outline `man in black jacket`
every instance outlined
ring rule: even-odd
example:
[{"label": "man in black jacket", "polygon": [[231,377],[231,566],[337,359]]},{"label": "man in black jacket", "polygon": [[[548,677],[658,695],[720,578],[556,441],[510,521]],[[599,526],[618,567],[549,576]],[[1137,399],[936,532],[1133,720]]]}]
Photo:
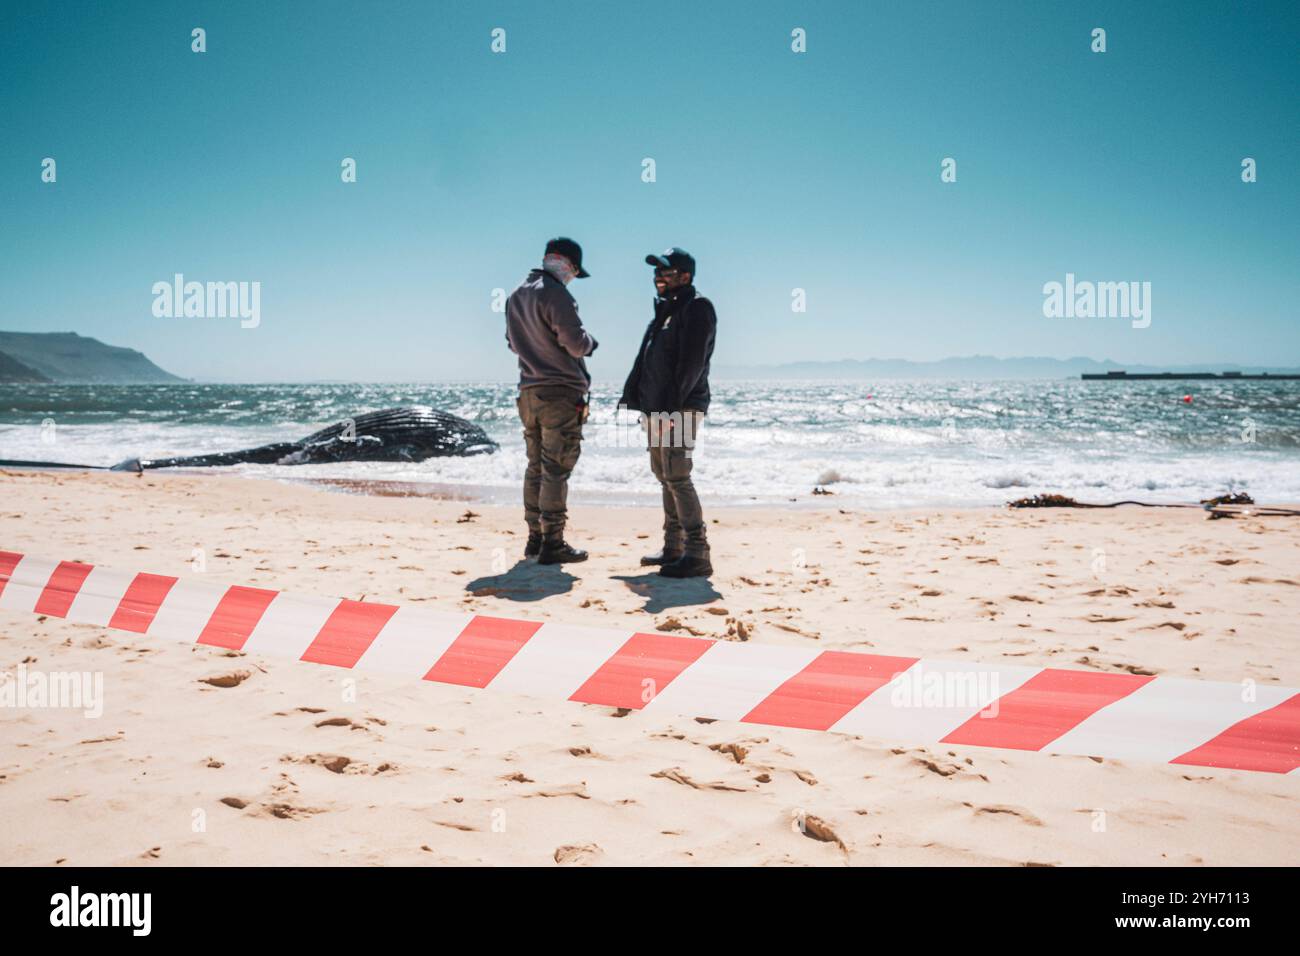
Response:
[{"label": "man in black jacket", "polygon": [[589,277],[582,265],[582,248],[570,238],[556,238],[547,243],[541,268],[534,269],[506,301],[507,343],[518,358],[520,377],[517,407],[524,429],[527,459],[523,493],[526,520],[529,534],[524,554],[545,565],[587,560],[587,553],[566,543],[564,533],[567,515],[567,481],[580,455],[583,423],[587,414],[590,377],[584,360],[598,347],[594,338],[582,327],[575,300],[566,287],[575,278]]},{"label": "man in black jacket", "polygon": [[696,436],[710,401],[708,371],[716,334],[716,315],[710,300],[698,295],[693,285],[697,265],[690,254],[675,246],[660,255],[647,255],[646,263],[655,267],[654,282],[658,294],[654,306],[654,317],[646,330],[635,362],[625,385],[620,404],[643,414],[652,471],[661,484],[664,516],[664,549],[642,559],[642,565],[660,565],[660,575],[680,578],[712,575],[710,554],[701,504],[690,477]]}]

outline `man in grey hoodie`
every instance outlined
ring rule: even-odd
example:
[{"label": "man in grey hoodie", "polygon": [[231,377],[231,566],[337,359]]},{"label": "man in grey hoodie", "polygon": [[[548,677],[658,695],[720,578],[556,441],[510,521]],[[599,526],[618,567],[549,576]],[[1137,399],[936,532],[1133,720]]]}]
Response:
[{"label": "man in grey hoodie", "polygon": [[524,557],[535,557],[544,565],[587,560],[587,552],[572,547],[563,540],[567,513],[567,482],[580,454],[583,424],[587,416],[590,381],[584,358],[596,350],[598,342],[582,327],[575,300],[566,287],[575,278],[589,277],[582,267],[582,248],[571,239],[557,238],[547,242],[542,267],[534,269],[506,301],[506,339],[511,350],[517,355],[520,376],[517,406],[524,429],[527,458],[523,494],[525,513],[529,534]]}]

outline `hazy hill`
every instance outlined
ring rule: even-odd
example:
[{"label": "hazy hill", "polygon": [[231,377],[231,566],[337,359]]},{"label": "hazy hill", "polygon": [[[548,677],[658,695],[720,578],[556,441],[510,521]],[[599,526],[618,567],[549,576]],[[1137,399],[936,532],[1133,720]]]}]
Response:
[{"label": "hazy hill", "polygon": [[184,380],[161,369],[136,350],[107,345],[95,339],[72,333],[36,333],[0,332],[0,352],[19,367],[12,374],[36,373],[43,378],[12,378],[9,365],[0,361],[0,381],[37,381],[46,380],[58,383],[132,384],[180,382]]},{"label": "hazy hill", "polygon": [[1230,363],[1175,366],[1155,366],[1117,363],[1109,359],[1101,361],[1080,357],[1065,359],[1031,357],[1002,359],[989,356],[968,356],[926,362],[892,359],[843,360],[820,362],[801,362],[772,365],[715,367],[712,374],[724,379],[963,379],[1047,379],[1076,378],[1083,373],[1101,373],[1122,369],[1132,373],[1145,372],[1210,372],[1239,371],[1249,373],[1270,372],[1296,374],[1296,368],[1243,366]]},{"label": "hazy hill", "polygon": [[7,354],[0,352],[0,382],[7,383],[33,383],[50,382],[49,378],[29,367]]}]

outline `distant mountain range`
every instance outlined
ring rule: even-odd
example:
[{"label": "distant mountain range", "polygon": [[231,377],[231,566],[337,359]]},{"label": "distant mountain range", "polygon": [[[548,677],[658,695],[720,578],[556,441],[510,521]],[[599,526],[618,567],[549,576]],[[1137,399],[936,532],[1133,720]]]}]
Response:
[{"label": "distant mountain range", "polygon": [[[719,379],[745,380],[926,379],[997,380],[1078,378],[1082,374],[1124,370],[1130,373],[1175,372],[1228,372],[1284,374],[1300,374],[1300,368],[1279,366],[1244,366],[1230,363],[1165,366],[1130,364],[1081,357],[1058,359],[1041,357],[999,358],[988,356],[970,356],[923,362],[898,359],[862,359],[746,366],[713,366],[712,375]],[[187,381],[158,367],[139,351],[110,345],[75,333],[25,333],[0,331],[0,383],[158,384]]]},{"label": "distant mountain range", "polygon": [[180,382],[185,380],[160,368],[136,350],[107,345],[95,339],[72,333],[25,333],[0,331],[0,383],[42,383],[141,384]]},{"label": "distant mountain range", "polygon": [[999,358],[988,356],[968,356],[925,362],[896,359],[843,360],[819,362],[800,362],[771,365],[714,367],[711,374],[719,379],[795,379],[949,379],[970,380],[1078,378],[1082,373],[1102,373],[1121,370],[1131,372],[1225,372],[1296,374],[1300,368],[1277,366],[1245,366],[1228,363],[1167,366],[1116,363],[1110,360],[1099,361],[1082,357],[1059,359],[1041,357]]}]

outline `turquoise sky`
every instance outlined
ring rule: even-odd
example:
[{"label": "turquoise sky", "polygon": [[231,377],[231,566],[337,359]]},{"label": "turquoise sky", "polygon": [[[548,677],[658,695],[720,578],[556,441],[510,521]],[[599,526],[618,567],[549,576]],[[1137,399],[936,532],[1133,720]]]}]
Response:
[{"label": "turquoise sky", "polygon": [[[591,364],[598,380],[620,380],[630,364],[654,294],[644,253],[680,244],[698,257],[698,286],[719,309],[718,365],[867,357],[931,359],[960,354],[1089,356],[1126,362],[1300,364],[1300,75],[1296,3],[900,3],[858,2],[262,3],[7,3],[0,15],[0,329],[71,330],[137,349],[182,376],[234,380],[511,378],[515,371],[491,292],[514,287],[556,233],[581,241],[592,277],[571,287],[601,347]],[[1081,279],[1152,282],[1152,325],[1139,330],[1123,319],[1044,319],[1041,287],[1070,271]],[[261,327],[247,331],[232,319],[154,318],[150,286],[179,272],[196,280],[261,282]],[[357,159],[358,183],[340,182],[342,158]],[[191,53],[191,28],[207,29],[207,53]],[[1241,182],[1242,157],[1258,161],[1258,183]],[[1090,52],[1092,28],[1107,29],[1107,53]],[[58,182],[41,183],[41,160],[56,158]],[[957,183],[939,181],[944,157],[957,159]],[[807,54],[790,51],[793,28],[807,29]],[[507,53],[492,54],[490,32],[505,28]],[[656,159],[657,183],[641,182],[643,157]],[[807,313],[791,312],[793,288],[806,289]]]}]

